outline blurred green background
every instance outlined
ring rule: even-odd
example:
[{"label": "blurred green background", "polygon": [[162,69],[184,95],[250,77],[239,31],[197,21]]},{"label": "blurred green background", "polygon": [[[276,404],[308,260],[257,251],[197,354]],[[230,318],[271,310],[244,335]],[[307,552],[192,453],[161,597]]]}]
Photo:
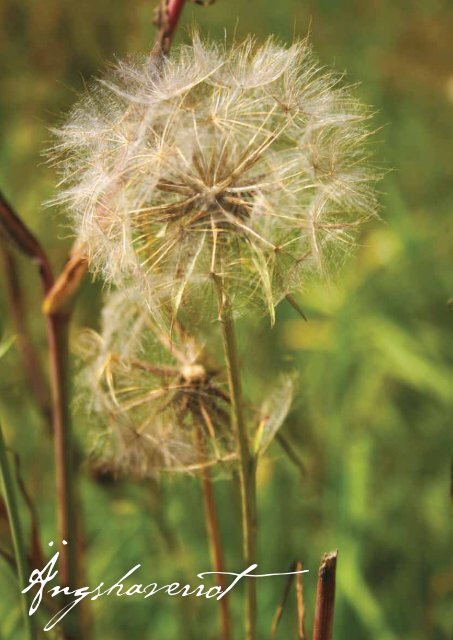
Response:
[{"label": "blurred green background", "polygon": [[[346,72],[365,102],[376,108],[375,154],[379,165],[390,169],[381,185],[382,222],[366,227],[359,250],[330,289],[314,284],[299,297],[310,322],[304,324],[289,307],[279,309],[277,327],[271,331],[265,321],[240,327],[243,345],[253,331],[254,361],[247,383],[252,395],[271,386],[280,368],[290,365],[301,371],[295,406],[284,429],[306,465],[303,475],[274,443],[259,471],[260,567],[264,572],[283,571],[298,557],[311,572],[304,580],[310,628],[317,569],[321,552],[339,548],[335,640],[439,640],[453,637],[453,573],[450,478],[453,435],[449,419],[453,403],[453,355],[451,347],[453,279],[451,270],[453,189],[453,8],[450,0],[342,0],[219,0],[209,8],[188,5],[182,24],[196,23],[203,34],[254,33],[261,39],[273,32],[286,41],[309,34],[322,63]],[[62,264],[70,242],[64,221],[40,204],[52,195],[56,177],[42,158],[51,127],[74,101],[85,80],[118,56],[148,50],[153,39],[153,1],[2,0],[0,7],[0,186],[48,250],[56,267]],[[96,483],[82,460],[81,507],[85,521],[89,584],[114,580],[140,561],[144,575],[163,584],[210,569],[198,478],[168,478],[158,484]],[[24,479],[38,508],[44,543],[55,538],[52,445],[29,391],[17,347],[0,362],[0,412],[10,444],[21,455]],[[99,600],[93,610],[97,639],[216,639],[217,609],[211,601],[185,601],[164,597],[146,601]],[[0,639],[22,639],[18,593],[12,572],[0,563]],[[45,364],[45,333],[39,310],[39,284],[34,266],[19,258],[20,278],[25,292],[30,329]],[[216,483],[230,569],[242,569],[238,547],[239,525],[228,481]],[[280,579],[260,582],[260,638],[268,638],[271,620],[284,586]],[[78,302],[75,325],[96,324],[102,286],[86,282]],[[289,602],[277,637],[296,638],[295,606]],[[0,286],[0,331],[12,334],[4,287]],[[4,514],[0,514],[0,548],[10,546]],[[241,618],[240,588],[232,600],[236,619]],[[75,431],[83,442],[81,418],[76,416]]]}]

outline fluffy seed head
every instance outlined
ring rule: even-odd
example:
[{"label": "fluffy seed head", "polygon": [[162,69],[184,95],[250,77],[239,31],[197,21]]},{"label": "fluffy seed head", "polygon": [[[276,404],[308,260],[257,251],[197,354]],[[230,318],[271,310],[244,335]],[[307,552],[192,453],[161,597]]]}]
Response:
[{"label": "fluffy seed head", "polygon": [[155,327],[136,293],[121,291],[111,295],[104,309],[101,334],[85,330],[79,337],[77,348],[83,366],[79,375],[80,398],[95,423],[97,437],[94,452],[98,464],[112,468],[119,473],[139,477],[153,476],[162,471],[196,471],[208,465],[231,461],[235,456],[229,421],[229,399],[218,377],[218,372],[206,361],[202,348],[175,326],[173,342]]},{"label": "fluffy seed head", "polygon": [[352,244],[361,223],[377,211],[372,186],[376,176],[368,161],[365,142],[368,113],[334,75],[321,69],[304,40],[286,48],[271,40],[258,47],[251,38],[236,46],[202,43],[196,34],[191,44],[180,48],[164,64],[149,58],[136,62],[120,62],[110,74],[94,83],[73,110],[67,122],[57,132],[58,140],[53,151],[61,172],[61,191],[56,200],[68,205],[75,231],[88,252],[92,269],[120,286],[131,283],[139,287],[152,310],[171,301],[174,315],[182,304],[195,303],[198,311],[206,305],[215,275],[219,276],[236,310],[253,300],[265,305],[273,317],[275,305],[288,293],[301,287],[314,271],[326,275]]}]

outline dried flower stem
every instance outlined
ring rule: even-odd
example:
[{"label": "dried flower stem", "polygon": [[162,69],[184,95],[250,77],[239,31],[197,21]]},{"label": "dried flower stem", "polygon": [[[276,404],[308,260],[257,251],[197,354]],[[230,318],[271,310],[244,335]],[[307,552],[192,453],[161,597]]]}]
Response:
[{"label": "dried flower stem", "polygon": [[63,585],[73,587],[77,585],[76,532],[74,488],[73,486],[72,443],[66,369],[67,371],[68,339],[68,315],[47,315],[47,327],[50,362],[50,371],[52,395],[57,497],[57,508],[58,530],[61,539],[72,543],[61,546],[60,559],[60,577]]},{"label": "dried flower stem", "polygon": [[0,230],[3,234],[20,252],[34,261],[38,266],[45,293],[53,286],[53,276],[49,261],[45,253],[37,240],[16,214],[11,206],[6,199],[0,190]]},{"label": "dried flower stem", "polygon": [[[15,560],[20,590],[22,591],[27,586],[29,572],[26,552],[19,515],[15,489],[11,470],[7,455],[5,442],[1,425],[0,426],[0,475],[2,480],[4,495],[9,521],[14,550]],[[37,638],[36,631],[32,619],[28,613],[30,601],[29,594],[24,595],[20,595],[27,640],[33,640]]]},{"label": "dried flower stem", "polygon": [[[67,354],[68,349],[67,344],[69,313],[61,308],[57,311],[45,314],[48,340],[50,367],[50,379],[52,399],[52,419],[54,436],[56,482],[57,520],[58,533],[60,540],[60,578],[62,584],[74,589],[77,585],[77,545],[76,541],[74,489],[72,461],[72,443],[66,370]],[[15,245],[17,249],[38,264],[45,299],[51,294],[54,284],[54,279],[50,263],[40,244],[20,219],[0,192],[0,227],[8,239]],[[78,619],[77,606],[73,611],[69,622],[74,631],[67,638],[77,637]],[[71,540],[71,544],[63,545],[62,540]]]},{"label": "dried flower stem", "polygon": [[[231,402],[231,415],[233,428],[237,438],[240,462],[240,474],[243,540],[243,550],[246,567],[256,563],[256,541],[257,519],[256,492],[256,461],[251,451],[243,410],[240,369],[238,355],[234,321],[230,304],[223,289],[221,276],[213,275],[216,285],[218,296],[219,319],[221,327],[225,359],[227,371]],[[246,620],[246,640],[256,640],[256,625],[257,607],[256,584],[255,580],[247,580]]]},{"label": "dried flower stem", "polygon": [[52,425],[49,391],[44,381],[44,376],[40,362],[31,340],[25,317],[25,306],[15,260],[11,251],[4,241],[0,237],[0,250],[2,255],[8,306],[23,363],[24,372],[29,385],[33,392],[37,403],[47,426],[51,429]]},{"label": "dried flower stem", "polygon": [[[217,580],[220,587],[224,590],[226,586],[224,574],[225,568],[224,556],[217,513],[214,490],[212,480],[210,469],[207,467],[203,467],[201,473],[204,502],[207,532],[211,549],[212,563],[214,571],[218,573]],[[219,601],[221,621],[221,640],[231,640],[231,635],[230,620],[228,599],[225,597]],[[201,455],[202,453],[202,441],[200,432],[197,428],[196,433],[197,445]]]},{"label": "dried flower stem", "polygon": [[337,551],[326,554],[323,558],[318,573],[318,577],[316,601],[315,618],[313,636],[313,640],[332,640],[334,612],[335,583],[337,556]]}]

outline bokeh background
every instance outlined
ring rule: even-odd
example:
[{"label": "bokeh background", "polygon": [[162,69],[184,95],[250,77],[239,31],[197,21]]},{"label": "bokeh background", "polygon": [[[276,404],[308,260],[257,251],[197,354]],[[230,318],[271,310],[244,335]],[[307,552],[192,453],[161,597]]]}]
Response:
[{"label": "bokeh background", "polygon": [[[335,640],[447,640],[453,636],[453,573],[450,478],[453,435],[449,418],[453,403],[453,354],[451,349],[453,280],[451,267],[453,190],[453,8],[449,0],[279,0],[219,0],[210,8],[188,5],[179,38],[185,38],[193,21],[203,33],[222,38],[225,30],[240,36],[253,31],[260,40],[273,32],[286,42],[309,33],[321,62],[345,73],[365,102],[376,108],[374,145],[377,165],[389,169],[381,185],[382,221],[364,229],[358,252],[331,287],[310,286],[298,297],[310,321],[305,324],[291,308],[281,307],[274,331],[263,320],[240,327],[242,345],[253,342],[253,361],[243,349],[243,364],[251,367],[246,386],[253,396],[272,385],[282,367],[296,367],[301,374],[295,406],[283,430],[305,466],[302,472],[275,443],[259,471],[260,567],[264,572],[283,571],[298,557],[311,572],[304,578],[308,628],[311,624],[317,567],[322,552],[339,548]],[[85,81],[117,56],[149,50],[153,37],[153,1],[69,0],[2,0],[0,7],[0,186],[48,250],[56,267],[62,265],[70,242],[64,218],[41,206],[55,189],[55,175],[42,156],[52,127],[72,103]],[[156,484],[100,483],[81,459],[80,510],[84,517],[89,584],[116,579],[137,562],[143,563],[143,575],[164,584],[176,579],[192,579],[209,564],[198,478],[167,478]],[[38,510],[44,544],[55,537],[52,444],[30,391],[16,345],[0,363],[0,413],[10,445],[21,455],[24,479]],[[216,639],[217,613],[214,603],[163,598],[145,601],[101,599],[92,610],[97,639]],[[0,639],[22,639],[18,593],[12,572],[0,557]],[[27,321],[45,367],[45,333],[40,314],[39,284],[34,266],[18,258],[19,275],[26,299]],[[230,569],[242,568],[238,548],[239,524],[228,481],[216,483]],[[74,326],[96,325],[102,296],[101,284],[86,283],[78,300]],[[266,638],[284,585],[277,578],[260,583],[260,638]],[[296,638],[294,600],[288,602],[278,637]],[[10,336],[12,331],[2,274],[0,286],[0,331]],[[9,548],[8,530],[3,512],[0,519],[0,548]],[[75,430],[82,446],[84,441],[83,418],[75,415]],[[238,622],[241,614],[240,588],[232,602]]]}]

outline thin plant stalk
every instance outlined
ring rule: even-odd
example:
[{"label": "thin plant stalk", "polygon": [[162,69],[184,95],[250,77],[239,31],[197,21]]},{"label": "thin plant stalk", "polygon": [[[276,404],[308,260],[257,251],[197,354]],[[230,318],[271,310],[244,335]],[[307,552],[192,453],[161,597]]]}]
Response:
[{"label": "thin plant stalk", "polygon": [[[243,409],[241,379],[234,320],[231,306],[223,288],[221,277],[214,275],[218,297],[219,320],[221,329],[231,402],[231,416],[233,429],[237,439],[240,465],[240,475],[243,545],[244,559],[247,567],[256,563],[257,506],[256,501],[256,461],[251,451]],[[257,599],[255,579],[248,579],[246,585],[246,605],[245,622],[246,640],[256,640]]]},{"label": "thin plant stalk", "polygon": [[294,580],[294,571],[299,570],[297,562],[293,562],[290,567],[288,577],[284,589],[281,601],[278,607],[273,620],[272,625],[270,636],[270,640],[275,640],[277,635],[278,628],[283,615],[284,610],[289,596],[292,584]]},{"label": "thin plant stalk", "polygon": [[296,576],[296,593],[297,615],[297,624],[298,640],[306,640],[305,629],[305,606],[303,585],[302,576],[303,564],[299,561],[297,561],[295,570],[298,572]]},{"label": "thin plant stalk", "polygon": [[2,256],[8,307],[17,338],[25,375],[29,385],[32,390],[46,425],[50,430],[52,425],[49,392],[45,383],[41,364],[31,339],[25,317],[25,305],[15,258],[4,240],[0,237],[0,252]]},{"label": "thin plant stalk", "polygon": [[281,601],[276,611],[272,624],[270,636],[270,640],[276,640],[278,630],[288,599],[292,585],[295,579],[296,602],[297,612],[297,633],[298,640],[307,640],[304,632],[305,612],[305,605],[304,601],[302,577],[303,567],[301,561],[296,561],[291,564],[288,576],[283,593]]},{"label": "thin plant stalk", "polygon": [[[204,466],[201,472],[202,488],[203,492],[206,526],[211,552],[213,569],[217,574],[217,581],[223,592],[226,587],[225,576],[224,578],[225,567],[224,556],[216,505],[214,489],[210,469]],[[221,622],[221,640],[231,640],[231,632],[229,604],[227,597],[223,597],[219,602]],[[198,448],[201,455],[203,446],[199,429],[196,429],[195,435]]]},{"label": "thin plant stalk", "polygon": [[[73,590],[78,587],[78,558],[79,544],[78,527],[76,518],[75,481],[73,465],[73,449],[69,389],[68,366],[68,335],[70,314],[61,310],[54,313],[45,314],[46,320],[49,355],[54,441],[54,453],[56,482],[57,528],[59,539],[59,576],[61,585]],[[81,638],[81,623],[79,607],[74,607],[67,618],[63,633],[66,640]]]},{"label": "thin plant stalk", "polygon": [[[38,265],[44,296],[43,310],[46,322],[49,356],[52,405],[52,419],[54,438],[56,485],[57,525],[60,547],[60,579],[62,585],[73,589],[77,587],[77,535],[75,523],[74,477],[72,463],[72,441],[67,380],[68,326],[70,316],[68,310],[70,302],[76,290],[68,287],[68,296],[59,295],[58,305],[49,305],[47,300],[54,300],[54,286],[59,283],[60,278],[55,281],[48,257],[37,240],[15,212],[4,196],[0,192],[0,230],[18,250]],[[72,610],[70,623],[73,630],[66,638],[78,637],[79,619],[78,606]],[[70,541],[70,544],[63,544],[63,540]]]},{"label": "thin plant stalk", "polygon": [[305,465],[299,453],[294,447],[288,438],[282,433],[278,432],[275,437],[276,442],[278,443],[286,454],[288,458],[298,469],[300,473],[303,477],[307,477],[307,470]]},{"label": "thin plant stalk", "polygon": [[[27,557],[20,521],[15,488],[12,474],[8,458],[2,427],[0,423],[0,473],[2,480],[5,501],[11,532],[14,550],[15,560],[19,585],[21,592],[27,587],[29,572]],[[35,640],[37,637],[33,621],[29,614],[30,599],[29,594],[25,595],[21,594],[21,605],[26,633],[27,640]]]},{"label": "thin plant stalk", "polygon": [[[73,452],[70,422],[68,382],[67,371],[68,347],[68,316],[60,314],[47,316],[47,329],[49,349],[54,432],[54,450],[56,471],[57,511],[57,527],[61,545],[60,558],[60,579],[62,584],[71,588],[77,587],[77,539],[73,474]],[[63,545],[63,540],[69,543]]]}]

